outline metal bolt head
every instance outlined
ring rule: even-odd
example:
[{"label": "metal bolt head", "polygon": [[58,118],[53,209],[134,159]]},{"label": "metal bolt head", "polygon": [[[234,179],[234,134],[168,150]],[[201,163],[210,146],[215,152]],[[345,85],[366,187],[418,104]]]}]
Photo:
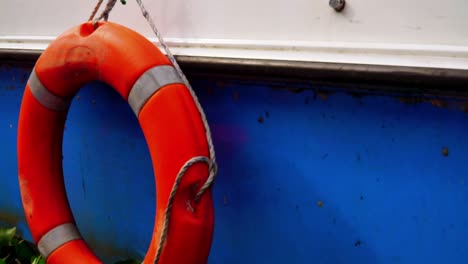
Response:
[{"label": "metal bolt head", "polygon": [[329,4],[331,8],[332,7],[335,11],[340,12],[344,9],[345,5],[345,0],[329,0]]}]

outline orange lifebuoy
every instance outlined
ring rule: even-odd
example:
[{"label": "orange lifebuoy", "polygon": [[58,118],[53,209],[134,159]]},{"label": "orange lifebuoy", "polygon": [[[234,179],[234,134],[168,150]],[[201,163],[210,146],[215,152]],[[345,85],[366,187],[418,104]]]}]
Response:
[{"label": "orange lifebuoy", "polygon": [[[91,21],[70,29],[51,43],[38,60],[26,86],[20,112],[18,132],[18,159],[20,190],[26,217],[33,237],[48,264],[63,264],[101,263],[81,237],[76,227],[68,202],[64,186],[62,167],[62,144],[64,125],[71,99],[84,84],[97,80],[109,84],[128,102],[138,118],[149,148],[156,177],[156,213],[152,239],[143,263],[153,263],[160,239],[169,196],[179,171],[186,161],[197,156],[209,156],[209,152],[205,128],[193,98],[168,59],[148,40],[134,31],[114,23],[100,21],[96,26]],[[171,211],[170,225],[159,263],[174,264],[206,263],[212,242],[214,215],[210,190],[195,203],[193,197],[208,177],[208,165],[198,162],[190,168],[180,183]]]}]

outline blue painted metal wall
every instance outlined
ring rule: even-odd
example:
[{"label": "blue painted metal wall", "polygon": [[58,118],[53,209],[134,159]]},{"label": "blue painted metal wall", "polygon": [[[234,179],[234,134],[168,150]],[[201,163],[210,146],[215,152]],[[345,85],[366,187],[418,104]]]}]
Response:
[{"label": "blue painted metal wall", "polygon": [[[193,82],[211,124],[219,162],[219,177],[214,188],[216,218],[215,235],[209,263],[356,263],[363,264],[386,263],[466,263],[468,259],[468,212],[465,206],[468,200],[468,116],[458,108],[462,102],[448,101],[448,109],[438,102],[406,104],[389,95],[356,97],[339,90],[333,94],[315,93],[311,90],[295,93],[272,84],[195,78]],[[150,239],[155,208],[154,182],[150,159],[141,130],[129,107],[116,93],[102,84],[90,84],[83,89],[73,103],[67,122],[64,139],[64,172],[71,205],[82,233],[100,255],[108,259],[123,256],[143,256]],[[29,237],[24,221],[17,180],[16,155],[16,127],[23,88],[31,68],[3,65],[0,69],[0,137],[2,148],[0,155],[0,221],[17,225]]]}]

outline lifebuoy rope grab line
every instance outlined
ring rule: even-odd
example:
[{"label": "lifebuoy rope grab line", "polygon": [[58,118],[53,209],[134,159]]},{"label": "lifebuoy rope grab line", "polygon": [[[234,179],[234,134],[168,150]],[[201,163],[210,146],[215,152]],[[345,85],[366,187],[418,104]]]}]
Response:
[{"label": "lifebuoy rope grab line", "polygon": [[[212,140],[211,131],[206,116],[200,103],[192,87],[163,38],[141,0],[136,0],[141,10],[142,14],[146,19],[161,45],[166,53],[167,56],[172,63],[177,73],[184,83],[192,96],[199,112],[204,125],[209,152],[210,157],[201,156],[193,157],[184,164],[176,177],[173,187],[169,196],[167,207],[165,211],[164,223],[162,232],[156,255],[154,260],[154,264],[158,264],[160,259],[161,255],[168,233],[171,211],[175,196],[181,181],[187,170],[193,165],[197,163],[206,163],[209,167],[209,176],[203,185],[196,194],[194,198],[195,202],[199,201],[202,195],[211,187],[215,180],[217,173],[217,166],[213,141]],[[110,13],[118,0],[108,0],[107,4],[105,8],[97,19],[94,18],[101,5],[104,0],[98,0],[98,2],[93,10],[89,20],[92,20],[96,23],[103,18],[106,22]]]},{"label": "lifebuoy rope grab line", "polygon": [[[164,43],[143,4],[139,1],[143,14],[149,21],[163,45],[168,56],[164,56],[157,47],[143,36],[132,30],[112,22],[100,22],[101,18],[107,20],[110,11],[117,1],[108,1],[107,6],[99,18],[71,28],[62,34],[44,52],[36,63],[27,83],[21,106],[18,127],[18,174],[23,205],[31,232],[41,254],[48,264],[61,264],[102,263],[79,233],[68,201],[63,179],[62,144],[67,113],[73,97],[84,83],[96,80],[109,84],[126,99],[139,121],[152,156],[153,168],[160,177],[156,177],[157,207],[151,243],[143,261],[147,263],[205,263],[208,257],[213,233],[213,209],[211,187],[217,171],[211,134],[203,111],[194,92],[170,51]],[[173,137],[176,141],[160,139]],[[128,65],[123,72],[121,65]],[[93,17],[99,8],[93,10]],[[165,86],[164,91],[156,92]],[[183,122],[171,122],[178,119]]]}]

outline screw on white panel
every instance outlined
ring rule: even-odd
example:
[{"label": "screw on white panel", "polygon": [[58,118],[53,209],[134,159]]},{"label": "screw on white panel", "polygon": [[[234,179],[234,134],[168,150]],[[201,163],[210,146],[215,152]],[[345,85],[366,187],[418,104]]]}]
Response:
[{"label": "screw on white panel", "polygon": [[331,8],[332,7],[336,12],[340,12],[345,8],[345,4],[346,4],[345,0],[329,0],[329,4]]}]

